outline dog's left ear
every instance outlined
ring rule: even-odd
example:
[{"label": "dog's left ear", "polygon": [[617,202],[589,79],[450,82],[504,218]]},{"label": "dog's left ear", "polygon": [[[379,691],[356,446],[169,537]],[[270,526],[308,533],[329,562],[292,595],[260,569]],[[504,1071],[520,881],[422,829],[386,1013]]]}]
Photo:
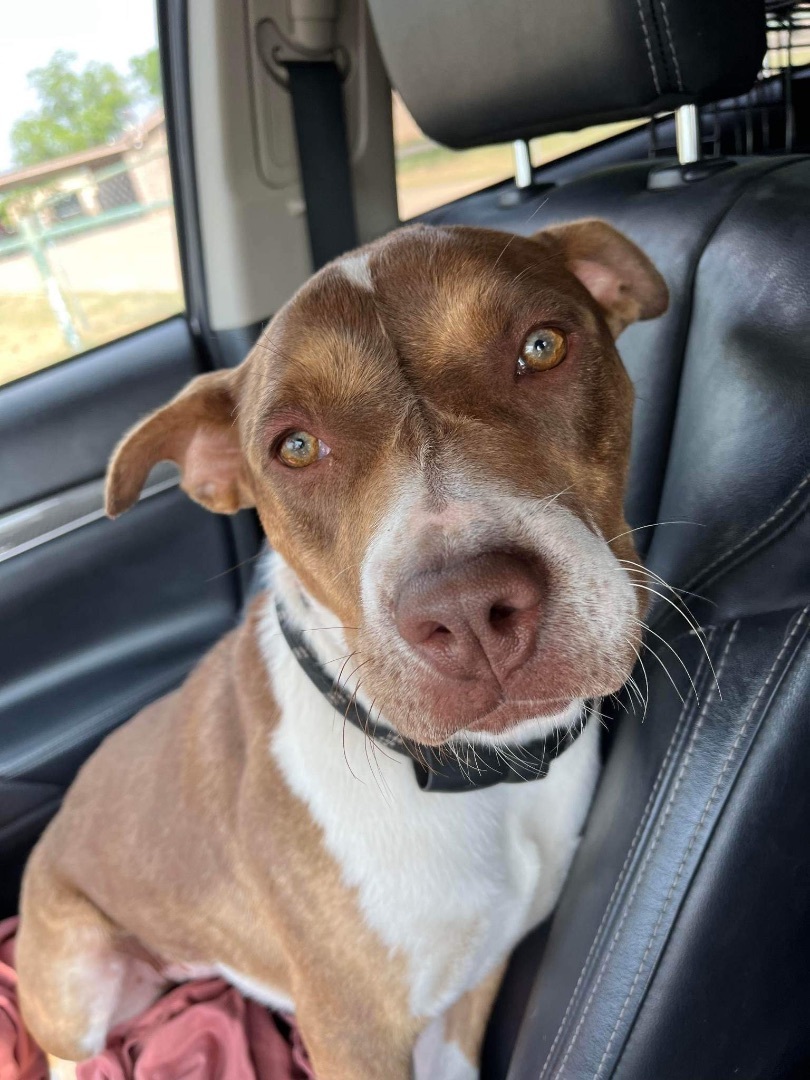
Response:
[{"label": "dog's left ear", "polygon": [[597,219],[587,219],[549,228],[537,234],[538,239],[551,240],[559,249],[570,272],[578,278],[601,306],[614,339],[632,322],[658,317],[668,307],[668,291],[665,281],[645,253],[620,232],[605,222]]},{"label": "dog's left ear", "polygon": [[150,415],[128,433],[115,449],[108,468],[106,490],[106,509],[109,517],[115,517],[132,506],[137,499],[152,467],[161,460],[172,460],[180,467],[181,486],[190,497],[212,511],[229,514],[254,505],[250,482],[242,453],[237,418],[237,370],[212,372],[195,378],[169,403]]}]

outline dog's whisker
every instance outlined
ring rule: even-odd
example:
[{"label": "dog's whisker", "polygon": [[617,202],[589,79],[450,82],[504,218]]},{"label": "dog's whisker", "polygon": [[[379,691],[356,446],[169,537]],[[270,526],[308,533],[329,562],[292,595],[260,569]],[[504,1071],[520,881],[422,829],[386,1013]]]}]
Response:
[{"label": "dog's whisker", "polygon": [[259,348],[268,353],[274,353],[292,364],[299,363],[291,355],[283,350],[278,344],[267,339],[264,330],[259,337],[254,346]]},{"label": "dog's whisker", "polygon": [[[549,261],[562,257],[563,253],[555,251],[541,260],[535,260],[533,265],[527,269],[535,269],[537,266]],[[502,257],[513,241],[518,238],[518,233],[512,233],[495,261],[494,267],[496,269]],[[528,225],[546,204],[549,200],[548,197],[540,203],[528,217],[523,226]]]},{"label": "dog's whisker", "polygon": [[[624,640],[634,654],[645,679],[645,691],[643,695],[632,673],[624,680],[629,694],[631,689],[635,691],[642,706],[642,713],[641,724],[645,721],[647,715],[650,691],[649,678],[640,653],[631,639],[629,637]],[[635,622],[644,629],[644,624],[636,618]],[[642,647],[649,649],[642,638],[640,643]],[[661,663],[660,657],[655,658]],[[668,669],[664,668],[668,675]],[[677,687],[674,688],[678,694]],[[635,706],[632,711],[635,713]],[[617,700],[616,695],[612,695]]]},{"label": "dog's whisker", "polygon": [[605,731],[609,730],[605,715],[596,707],[585,704],[584,708],[589,719],[592,716],[596,716],[600,725]]},{"label": "dog's whisker", "polygon": [[357,654],[357,650],[352,650],[346,657],[342,666],[333,683],[333,689],[339,686],[342,680],[343,673],[350,660]]},{"label": "dog's whisker", "polygon": [[702,595],[682,589],[673,586],[659,575],[644,565],[634,561],[617,557],[617,561],[622,564],[627,571],[635,571],[646,575],[674,594],[679,600],[683,596],[688,596],[713,606],[717,606],[715,602]]},{"label": "dog's whisker", "polygon": [[[693,678],[687,666],[678,652],[667,640],[640,620],[636,619],[636,623],[641,627],[645,633],[650,634],[663,644],[673,654],[680,664],[684,671],[689,681],[696,700],[699,704],[699,698]],[[653,652],[650,646],[645,643],[645,646],[649,652]]]},{"label": "dog's whisker", "polygon": [[551,496],[543,497],[541,500],[541,509],[545,510],[563,496],[571,492],[573,489],[570,484],[568,487]]},{"label": "dog's whisker", "polygon": [[624,712],[629,714],[630,710],[622,699],[621,692],[608,694],[608,697],[615,703],[617,707],[621,708]]},{"label": "dog's whisker", "polygon": [[341,660],[344,660],[351,657],[352,653],[347,653],[331,659],[323,661],[324,667],[330,664],[335,663]]},{"label": "dog's whisker", "polygon": [[648,585],[644,585],[639,582],[633,582],[633,587],[645,590],[657,596],[671,606],[687,623],[697,638],[703,650],[713,677],[718,696],[722,701],[722,696],[714,667],[709,654],[703,631],[685,605],[678,606],[672,599]]},{"label": "dog's whisker", "polygon": [[639,651],[634,649],[638,658],[638,662],[645,680],[645,695],[644,714],[641,722],[646,718],[649,703],[650,689],[649,678],[642,658]]},{"label": "dog's whisker", "polygon": [[[360,719],[360,725],[363,735],[363,741],[364,751],[369,772],[374,780],[377,787],[382,795],[382,790],[371,759],[370,746],[373,748],[373,741],[369,734],[366,721]],[[356,696],[362,683],[358,681],[357,685],[350,699],[348,708],[351,708],[352,704],[357,700]],[[355,709],[359,719],[359,715]]]},{"label": "dog's whisker", "polygon": [[633,705],[633,710],[635,713],[635,702],[636,700],[642,709],[642,723],[644,720],[644,700],[640,690],[635,680],[631,674],[626,681],[626,685],[628,688],[628,692],[633,691],[635,695],[635,699]]},{"label": "dog's whisker", "polygon": [[[661,577],[640,564],[629,560],[619,559],[620,563],[626,564],[620,569],[624,572],[636,572],[654,580],[673,594],[675,600],[670,600],[650,587],[645,586],[631,578],[631,585],[646,588],[671,604],[688,622],[691,618],[691,627],[706,653],[706,640],[704,631],[697,623],[681,595],[689,595],[716,606],[713,602],[704,597],[677,589],[672,586]],[[673,647],[654,631],[650,630],[652,634],[671,648]],[[648,628],[646,623],[642,623],[643,627]]]},{"label": "dog's whisker", "polygon": [[649,681],[639,651],[629,637],[625,639],[626,643],[635,655],[636,659],[642,670],[645,680],[645,693],[642,694],[638,685],[632,674],[628,677],[626,681],[628,685],[632,685],[638,695],[642,708],[642,717],[641,722],[643,723],[646,718],[648,706],[649,694]]},{"label": "dog's whisker", "polygon": [[652,656],[659,663],[671,684],[675,692],[682,704],[685,704],[685,699],[678,687],[670,671],[660,656],[652,649],[648,647],[647,648],[648,655]]},{"label": "dog's whisker", "polygon": [[606,541],[608,545],[621,538],[646,529],[672,525],[690,525],[698,527],[705,527],[704,523],[682,520],[670,520],[655,522],[637,527],[625,531],[617,535]]},{"label": "dog's whisker", "polygon": [[365,783],[353,770],[348,757],[346,746],[346,726],[348,722],[348,707],[347,710],[343,717],[342,730],[342,746],[344,758],[347,766],[353,777],[361,783]]},{"label": "dog's whisker", "polygon": [[255,554],[206,579],[206,584],[209,584],[237,571],[245,566],[258,560],[263,557],[264,551],[260,551]]},{"label": "dog's whisker", "polygon": [[[346,748],[345,738],[349,712],[354,702],[359,684],[350,697],[343,718],[343,724],[342,733],[344,757],[348,766],[354,777],[364,783],[356,774],[349,763]],[[349,677],[351,680],[359,669],[369,663],[370,659],[365,661],[354,669]]]},{"label": "dog's whisker", "polygon": [[[385,801],[391,806],[393,802],[391,790],[377,756],[378,750],[382,749],[377,742],[372,731],[371,735],[366,731],[368,737],[371,743],[371,751],[379,778],[379,782],[378,786]],[[368,712],[368,723],[373,725],[372,715],[376,697],[371,702]],[[383,750],[384,757],[390,757]]]}]

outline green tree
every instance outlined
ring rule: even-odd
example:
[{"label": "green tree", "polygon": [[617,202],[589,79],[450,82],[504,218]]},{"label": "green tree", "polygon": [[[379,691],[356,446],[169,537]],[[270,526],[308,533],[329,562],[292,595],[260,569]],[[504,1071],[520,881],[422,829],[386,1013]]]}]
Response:
[{"label": "green tree", "polygon": [[159,54],[157,46],[137,56],[132,57],[129,63],[130,69],[130,81],[137,100],[153,106],[162,100],[162,93]]},{"label": "green tree", "polygon": [[0,227],[6,230],[11,230],[13,226],[13,220],[11,210],[14,199],[14,192],[10,195],[0,195]]},{"label": "green tree", "polygon": [[44,67],[32,70],[28,76],[29,85],[37,92],[39,106],[16,121],[11,130],[10,139],[15,164],[22,166],[37,164],[55,157],[104,144],[121,133],[133,106],[133,93],[126,80],[110,63],[91,62],[81,71],[75,70],[76,54],[59,49]]}]

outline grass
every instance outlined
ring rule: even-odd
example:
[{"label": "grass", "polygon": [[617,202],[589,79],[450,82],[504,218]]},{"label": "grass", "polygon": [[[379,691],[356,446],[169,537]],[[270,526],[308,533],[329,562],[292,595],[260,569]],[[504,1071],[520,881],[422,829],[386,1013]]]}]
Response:
[{"label": "grass", "polygon": [[0,294],[0,384],[6,383],[157,322],[183,310],[182,293],[147,292],[107,293],[93,292],[71,295],[69,305],[74,323],[81,339],[80,349],[74,352],[66,343],[55,317],[44,295],[24,294]]}]

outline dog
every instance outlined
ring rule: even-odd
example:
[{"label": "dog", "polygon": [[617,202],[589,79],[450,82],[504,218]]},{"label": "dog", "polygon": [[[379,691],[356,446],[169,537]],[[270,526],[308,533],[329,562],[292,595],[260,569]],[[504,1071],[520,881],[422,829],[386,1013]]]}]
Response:
[{"label": "dog", "polygon": [[110,1028],[147,1007],[173,983],[215,972],[267,1006],[294,1013],[317,1075],[324,1080],[463,1080],[475,1076],[484,1029],[509,951],[556,905],[599,775],[599,733],[592,702],[621,688],[632,672],[646,607],[632,575],[639,564],[623,509],[634,393],[613,341],[628,324],[663,313],[668,289],[652,263],[632,242],[603,221],[587,220],[551,227],[528,238],[468,227],[407,226],[322,268],[277,314],[240,367],[203,374],[127,434],[110,459],[107,510],[112,518],[134,505],[151,468],[164,458],[177,463],[187,495],[218,514],[255,507],[272,551],[267,583],[238,625],[207,654],[180,689],[147,708],[109,737],[84,766],[29,860],[23,884],[17,957],[23,1017],[39,1044],[57,1056],[74,1061],[101,1051]]}]

